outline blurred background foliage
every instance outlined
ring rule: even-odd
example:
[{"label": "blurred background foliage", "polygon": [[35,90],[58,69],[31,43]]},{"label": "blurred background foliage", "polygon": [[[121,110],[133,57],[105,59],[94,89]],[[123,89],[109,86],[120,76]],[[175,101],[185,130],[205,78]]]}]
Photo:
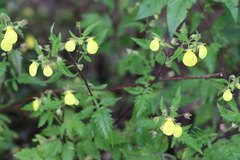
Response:
[{"label": "blurred background foliage", "polygon": [[[55,22],[54,33],[62,32],[62,38],[66,41],[70,37],[69,30],[77,34],[76,22],[80,20],[82,29],[100,20],[100,24],[93,30],[93,36],[105,29],[108,29],[106,38],[99,51],[96,55],[91,55],[92,63],[84,63],[84,68],[83,72],[85,76],[91,83],[98,84],[107,84],[112,87],[122,86],[134,83],[138,76],[134,71],[138,65],[133,63],[128,63],[125,59],[130,53],[135,52],[144,53],[149,51],[144,50],[133,41],[131,37],[152,39],[149,35],[151,30],[163,37],[168,44],[171,41],[168,30],[168,24],[166,19],[167,9],[165,6],[159,13],[149,14],[149,17],[139,18],[139,12],[141,5],[141,1],[135,0],[55,0],[0,0],[0,12],[6,13],[15,21],[27,19],[29,24],[24,28],[23,32],[25,36],[20,38],[18,46],[26,45],[27,37],[33,37],[37,39],[38,44],[45,45],[49,43],[50,28]],[[210,0],[198,0],[188,11],[188,16],[184,21],[190,34],[194,34],[196,30],[203,35],[201,41],[205,43],[208,49],[209,55],[204,61],[199,62],[196,67],[190,68],[183,66],[182,62],[176,62],[174,71],[170,68],[165,68],[161,77],[178,76],[185,76],[189,75],[194,76],[222,72],[226,80],[232,74],[239,76],[240,60],[240,16],[238,16],[237,22],[235,22],[229,9],[224,4]],[[159,83],[160,89],[156,90],[155,98],[158,104],[159,97],[164,96],[165,104],[170,104],[178,87],[181,86],[182,93],[185,94],[181,104],[183,107],[179,109],[179,114],[190,112],[194,117],[190,120],[183,119],[181,122],[185,125],[192,123],[200,128],[204,129],[208,133],[213,133],[218,130],[219,124],[223,123],[217,110],[216,103],[221,94],[218,94],[219,90],[213,86],[211,80],[183,80],[179,81],[165,81]],[[0,158],[7,159],[21,148],[36,145],[31,141],[35,133],[40,133],[41,129],[37,127],[38,119],[34,118],[29,118],[29,113],[20,110],[23,104],[19,104],[2,110],[5,116],[0,118],[6,121],[10,129],[4,131],[4,138],[6,135],[6,140],[0,142]],[[64,85],[79,81],[79,77],[73,80],[66,77],[59,80],[55,83],[42,87],[35,85],[21,85],[16,93],[10,88],[5,88],[3,96],[8,96],[6,104],[10,105],[42,91],[49,89],[61,89]],[[131,106],[134,97],[129,95],[125,90],[118,90],[114,92],[107,92],[122,98],[116,106],[112,107],[113,111],[113,117],[115,120]],[[28,67],[31,59],[35,59],[37,55],[30,45],[27,50],[22,50],[23,54],[23,61],[22,72],[28,72]],[[131,118],[131,114],[129,114],[115,127],[124,128],[124,121]],[[152,75],[156,75],[163,61],[160,57],[159,63],[152,72]],[[234,91],[234,96],[238,105],[240,100],[238,91]],[[173,48],[166,51],[169,52],[174,52]],[[45,80],[43,76],[38,75],[40,79]],[[135,56],[131,55],[133,59],[137,60]],[[221,147],[220,143],[217,147]]]}]

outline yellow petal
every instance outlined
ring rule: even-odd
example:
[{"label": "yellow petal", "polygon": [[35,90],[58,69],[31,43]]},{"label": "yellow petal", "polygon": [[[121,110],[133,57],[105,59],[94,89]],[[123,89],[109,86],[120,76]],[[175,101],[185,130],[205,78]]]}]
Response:
[{"label": "yellow petal", "polygon": [[29,73],[31,77],[32,75],[32,77],[36,76],[38,67],[38,63],[34,61],[33,61],[29,67]]},{"label": "yellow petal", "polygon": [[199,58],[204,59],[207,55],[207,48],[206,47],[202,45],[202,46],[199,47]]},{"label": "yellow petal", "polygon": [[36,111],[39,109],[40,103],[39,99],[35,99],[33,102],[33,110]]},{"label": "yellow petal", "polygon": [[53,74],[53,72],[52,68],[48,65],[44,67],[43,72],[44,76],[49,77]]},{"label": "yellow petal", "polygon": [[12,44],[16,43],[17,39],[18,39],[18,35],[17,34],[13,29],[10,28],[9,27],[5,33],[4,38],[6,42]]},{"label": "yellow petal", "polygon": [[7,51],[6,52],[11,50],[12,48],[12,44],[9,43],[8,44],[4,38],[1,42],[1,47],[3,51]]},{"label": "yellow petal", "polygon": [[197,57],[196,56],[192,51],[188,50],[184,55],[183,57],[183,61],[184,65],[189,66],[187,67],[191,67],[194,66],[197,62]]},{"label": "yellow petal", "polygon": [[153,51],[157,51],[159,48],[159,40],[156,38],[155,38],[151,41],[150,45],[150,49]]},{"label": "yellow petal", "polygon": [[97,52],[98,48],[98,44],[91,38],[91,40],[90,38],[87,44],[87,52],[90,54],[95,54]]},{"label": "yellow petal", "polygon": [[167,120],[164,124],[162,128],[162,130],[164,134],[169,136],[173,134],[175,129],[175,125],[172,120]]},{"label": "yellow petal", "polygon": [[71,52],[75,50],[76,46],[75,42],[72,40],[70,40],[66,42],[65,45],[65,49],[69,52]]},{"label": "yellow petal", "polygon": [[230,101],[233,97],[233,96],[230,90],[229,89],[225,91],[223,95],[223,99],[226,101]]},{"label": "yellow petal", "polygon": [[77,99],[75,97],[71,92],[67,91],[67,93],[65,95],[64,100],[65,104],[70,105],[71,105],[75,104]]},{"label": "yellow petal", "polygon": [[182,134],[182,127],[181,126],[176,124],[175,126],[175,130],[173,134],[173,136],[177,138],[181,136]]}]

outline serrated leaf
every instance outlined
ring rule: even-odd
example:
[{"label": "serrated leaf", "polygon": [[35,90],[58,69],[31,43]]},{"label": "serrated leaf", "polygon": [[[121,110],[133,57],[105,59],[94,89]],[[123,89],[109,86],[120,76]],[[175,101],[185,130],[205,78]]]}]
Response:
[{"label": "serrated leaf", "polygon": [[38,128],[42,127],[44,124],[48,122],[48,125],[52,125],[50,124],[52,123],[54,114],[52,112],[48,111],[49,112],[46,112],[40,116],[40,119],[38,124]]},{"label": "serrated leaf", "polygon": [[135,38],[131,37],[132,40],[134,41],[140,46],[144,49],[149,49],[150,47],[150,40]]},{"label": "serrated leaf", "polygon": [[91,89],[97,90],[101,90],[107,87],[108,84],[104,84],[96,86],[91,86]]},{"label": "serrated leaf", "polygon": [[163,7],[167,4],[167,0],[160,0],[162,1],[156,0],[145,0],[141,3],[140,8],[135,19],[137,20],[148,17],[157,13],[160,12]]},{"label": "serrated leaf", "polygon": [[63,99],[62,101],[56,100],[58,101],[48,101],[47,103],[43,103],[45,104],[41,106],[41,108],[46,110],[51,109],[49,110],[54,109],[58,109],[59,107],[59,105],[60,107],[63,102]]},{"label": "serrated leaf", "polygon": [[68,141],[63,145],[61,155],[62,160],[70,160],[74,159],[75,149],[74,144],[72,142]]},{"label": "serrated leaf", "polygon": [[97,22],[87,27],[84,31],[82,35],[85,37],[95,28],[93,27],[95,27],[101,22]]},{"label": "serrated leaf", "polygon": [[100,105],[102,105],[106,107],[115,105],[120,98],[121,100],[121,97],[117,98],[109,97],[105,98],[103,98],[100,103]]},{"label": "serrated leaf", "polygon": [[175,32],[177,28],[186,17],[187,15],[187,9],[188,9],[197,1],[195,0],[170,0],[168,1],[167,16],[168,28],[170,36],[171,37],[172,37],[174,32]]},{"label": "serrated leaf", "polygon": [[88,140],[86,140],[83,144],[85,153],[91,156],[95,159],[100,160],[101,158],[99,150],[98,150],[92,141]]},{"label": "serrated leaf", "polygon": [[76,118],[80,120],[87,118],[88,118],[93,111],[96,107],[94,106],[90,106],[85,108],[80,112],[81,113],[76,114]]},{"label": "serrated leaf", "polygon": [[43,52],[40,46],[39,46],[37,41],[35,41],[35,51],[36,51],[38,55],[42,55],[43,53]]},{"label": "serrated leaf", "polygon": [[36,148],[31,148],[33,149],[26,148],[28,149],[23,149],[19,152],[15,153],[17,154],[12,155],[20,160],[23,160],[30,159],[28,160],[32,159],[37,160],[41,160],[43,159],[39,156],[37,151]]},{"label": "serrated leaf", "polygon": [[108,29],[106,29],[97,34],[95,38],[93,39],[97,42],[98,46],[100,46],[105,38],[105,37],[107,33]]},{"label": "serrated leaf", "polygon": [[208,51],[210,51],[210,52],[204,60],[204,61],[209,73],[213,73],[215,71],[217,62],[217,53],[222,46],[222,45],[216,43],[212,43],[210,46],[206,46]]},{"label": "serrated leaf", "polygon": [[9,64],[8,62],[0,62],[0,78],[5,74],[6,70],[6,69]]},{"label": "serrated leaf", "polygon": [[21,74],[22,62],[22,54],[19,50],[15,50],[10,54],[10,58],[14,66],[18,73],[19,76]]},{"label": "serrated leaf", "polygon": [[160,108],[162,112],[166,110],[167,110],[167,109],[164,103],[163,98],[164,97],[161,97],[160,102]]},{"label": "serrated leaf", "polygon": [[45,83],[52,83],[59,79],[62,75],[62,73],[61,72],[57,70],[57,72],[56,70],[53,74],[48,80],[42,82]]},{"label": "serrated leaf", "polygon": [[149,108],[150,104],[149,97],[144,95],[138,95],[135,99],[134,104],[135,102],[133,112],[133,119],[136,118],[140,117],[145,111],[148,106]]},{"label": "serrated leaf", "polygon": [[139,94],[143,93],[143,88],[139,86],[135,87],[124,88],[124,90],[131,94],[135,95],[139,95]]},{"label": "serrated leaf", "polygon": [[76,146],[76,152],[77,156],[80,160],[84,159],[85,155],[84,148],[84,146],[82,142],[78,142]]},{"label": "serrated leaf", "polygon": [[60,126],[54,125],[50,126],[49,126],[43,129],[41,133],[42,135],[47,136],[56,136],[60,135]]},{"label": "serrated leaf", "polygon": [[237,107],[237,105],[234,99],[230,100],[232,101],[228,101],[228,104],[229,106],[233,111],[238,113],[239,111]]},{"label": "serrated leaf", "polygon": [[171,110],[170,115],[171,117],[175,117],[177,114],[176,112],[180,106],[181,98],[181,87],[179,87],[175,95],[175,96],[172,101],[170,109]]},{"label": "serrated leaf", "polygon": [[100,133],[104,138],[112,143],[112,129],[113,127],[112,122],[112,118],[110,114],[111,110],[107,108],[102,107],[100,108],[94,113],[92,117],[95,124],[97,128]]},{"label": "serrated leaf", "polygon": [[57,38],[56,38],[52,44],[52,48],[51,53],[53,55],[57,55],[58,53],[59,48],[61,43],[62,37],[61,38],[61,33],[59,33]]},{"label": "serrated leaf", "polygon": [[178,39],[178,40],[187,42],[188,40],[189,42],[187,35],[185,34],[181,34],[177,32],[174,32]]},{"label": "serrated leaf", "polygon": [[73,132],[71,123],[73,122],[70,121],[66,121],[68,122],[64,122],[61,126],[60,131],[60,135],[62,138],[65,133],[66,130],[66,135],[71,139],[73,139]]},{"label": "serrated leaf", "polygon": [[179,47],[178,47],[176,51],[174,53],[170,58],[170,61],[172,61],[176,59],[184,50],[183,48]]},{"label": "serrated leaf", "polygon": [[61,73],[69,77],[76,77],[78,73],[74,74],[68,70],[68,69],[65,65],[65,63],[58,63],[58,68]]},{"label": "serrated leaf", "polygon": [[17,77],[17,80],[19,84],[37,84],[38,85],[45,86],[45,85],[42,81],[35,77],[31,77],[29,74],[23,73],[18,76],[20,77]]},{"label": "serrated leaf", "polygon": [[92,62],[92,61],[90,57],[86,55],[83,55],[83,57],[86,61],[91,62]]},{"label": "serrated leaf", "polygon": [[87,137],[88,135],[87,129],[85,125],[82,121],[76,120],[72,122],[72,127],[75,132],[79,135],[83,137]]},{"label": "serrated leaf", "polygon": [[232,121],[236,123],[240,123],[240,113],[238,112],[233,112],[222,107],[221,105],[217,104],[219,111],[221,116],[228,121]]}]

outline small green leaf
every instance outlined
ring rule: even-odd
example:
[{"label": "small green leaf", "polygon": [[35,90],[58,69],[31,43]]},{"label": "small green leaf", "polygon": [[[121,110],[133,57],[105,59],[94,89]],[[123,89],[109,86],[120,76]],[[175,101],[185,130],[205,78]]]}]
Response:
[{"label": "small green leaf", "polygon": [[42,47],[40,47],[40,44],[39,46],[37,41],[35,41],[35,51],[36,51],[38,55],[43,55]]},{"label": "small green leaf", "polygon": [[176,51],[174,53],[170,58],[170,61],[172,61],[176,59],[177,57],[178,59],[178,56],[185,50],[183,48],[179,47],[178,47]]},{"label": "small green leaf", "polygon": [[51,111],[47,111],[49,112],[46,112],[40,116],[40,119],[38,124],[38,128],[42,127],[44,124],[48,122],[48,125],[51,125],[54,115]]},{"label": "small green leaf", "polygon": [[119,98],[107,97],[108,98],[103,98],[100,103],[100,105],[102,105],[106,107],[115,105],[119,99],[121,99],[121,97]]},{"label": "small green leaf", "polygon": [[72,127],[75,132],[82,137],[87,137],[88,136],[88,132],[86,126],[82,121],[76,120],[72,122]]},{"label": "small green leaf", "polygon": [[163,98],[164,97],[161,97],[160,102],[160,108],[162,112],[166,110],[167,110],[167,109],[164,103]]},{"label": "small green leaf", "polygon": [[5,74],[7,67],[9,64],[8,62],[0,62],[0,78]]},{"label": "small green leaf", "polygon": [[81,113],[76,114],[76,118],[80,120],[87,118],[89,118],[89,117],[93,111],[96,107],[94,106],[89,106],[85,108],[80,112]]},{"label": "small green leaf", "polygon": [[14,66],[18,73],[19,76],[21,74],[22,62],[22,54],[19,50],[15,50],[10,54],[10,58]]},{"label": "small green leaf", "polygon": [[92,141],[88,140],[86,140],[83,145],[84,147],[84,149],[85,153],[91,156],[95,159],[100,160],[101,158],[99,150],[98,150]]},{"label": "small green leaf", "polygon": [[95,23],[87,27],[84,31],[82,35],[85,37],[89,35],[88,34],[100,23],[98,22]]},{"label": "small green leaf", "polygon": [[64,160],[70,160],[74,159],[75,149],[74,144],[72,142],[68,141],[63,145],[61,155],[61,159]]},{"label": "small green leaf", "polygon": [[150,40],[135,38],[131,37],[132,40],[134,41],[140,46],[144,49],[149,49],[150,47]]},{"label": "small green leaf", "polygon": [[82,143],[81,141],[77,143],[76,147],[76,151],[77,157],[81,160],[85,158],[85,155],[83,141]]},{"label": "small green leaf", "polygon": [[65,63],[58,63],[58,68],[61,73],[69,77],[76,77],[78,73],[75,74],[71,73],[65,65]]},{"label": "small green leaf", "polygon": [[99,33],[98,33],[94,39],[97,43],[99,47],[101,45],[107,33],[108,29],[106,29],[104,30]]},{"label": "small green leaf", "polygon": [[142,87],[138,86],[136,87],[134,87],[124,88],[124,90],[131,94],[136,95],[138,95],[144,92],[143,91],[144,89]]},{"label": "small green leaf", "polygon": [[173,117],[174,117],[178,114],[176,112],[180,106],[181,98],[181,87],[179,87],[175,95],[175,96],[172,101],[170,109],[171,111],[170,116]]},{"label": "small green leaf", "polygon": [[83,55],[83,58],[88,62],[92,62],[91,58],[89,56],[85,55]]},{"label": "small green leaf", "polygon": [[55,39],[52,45],[52,49],[51,54],[53,55],[57,55],[58,54],[58,50],[59,50],[62,38],[60,32],[58,36],[56,39]]},{"label": "small green leaf", "polygon": [[149,96],[142,95],[138,95],[135,100],[134,103],[135,103],[133,113],[133,119],[136,118],[140,117],[145,111],[147,107],[150,107],[150,103]]},{"label": "small green leaf", "polygon": [[53,74],[48,80],[42,82],[45,83],[52,83],[59,79],[62,75],[62,73],[61,72],[57,70],[57,72],[56,70]]},{"label": "small green leaf", "polygon": [[28,160],[32,159],[37,160],[41,160],[43,159],[39,156],[36,148],[31,148],[33,149],[25,148],[27,149],[23,149],[19,152],[15,153],[17,154],[12,155],[20,160],[25,160],[29,159]]},{"label": "small green leaf", "polygon": [[77,38],[77,36],[75,35],[69,30],[70,35],[74,38]]}]

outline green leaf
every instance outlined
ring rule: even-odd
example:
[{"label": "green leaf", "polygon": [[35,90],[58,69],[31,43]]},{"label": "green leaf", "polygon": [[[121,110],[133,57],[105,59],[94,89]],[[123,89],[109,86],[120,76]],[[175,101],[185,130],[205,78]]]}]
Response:
[{"label": "green leaf", "polygon": [[60,135],[60,126],[54,125],[50,126],[49,126],[43,129],[41,133],[42,134],[45,136],[56,136]]},{"label": "green leaf", "polygon": [[224,108],[224,107],[218,104],[217,105],[221,116],[228,121],[234,121],[232,122],[240,123],[240,113],[238,112],[233,112]]},{"label": "green leaf", "polygon": [[168,1],[167,16],[168,28],[170,36],[171,37],[172,37],[174,32],[175,32],[177,28],[186,17],[187,15],[187,9],[188,9],[197,1],[195,0],[170,0]]},{"label": "green leaf", "polygon": [[47,103],[43,103],[45,104],[41,106],[41,109],[48,110],[54,109],[58,109],[60,105],[61,106],[63,102],[63,100],[60,101],[58,100],[55,101],[48,101]]},{"label": "green leaf", "polygon": [[58,68],[61,73],[69,77],[76,77],[78,73],[75,74],[71,73],[65,65],[65,63],[58,63]]},{"label": "green leaf", "polygon": [[238,6],[239,0],[227,0],[229,1],[222,0],[218,0],[221,2],[225,3],[231,13],[233,18],[236,23],[237,23],[238,19]]},{"label": "green leaf", "polygon": [[89,35],[88,34],[100,23],[98,22],[95,23],[87,27],[84,31],[82,35],[85,37]]},{"label": "green leaf", "polygon": [[81,120],[89,117],[90,115],[96,107],[94,106],[89,106],[85,108],[84,108],[80,113],[76,114],[76,118]]},{"label": "green leaf", "polygon": [[74,144],[72,142],[68,141],[63,145],[61,155],[62,160],[70,160],[74,159],[75,149]]},{"label": "green leaf", "polygon": [[66,122],[65,122],[61,125],[60,132],[61,139],[65,133],[66,130],[66,135],[71,139],[73,139],[73,135],[72,124],[71,126],[72,121],[68,121]]},{"label": "green leaf", "polygon": [[75,132],[82,137],[87,137],[88,135],[87,129],[85,125],[82,121],[76,120],[72,122],[72,127]]},{"label": "green leaf", "polygon": [[21,74],[22,62],[22,54],[19,50],[15,50],[10,54],[10,58],[14,66],[18,73],[19,76]]},{"label": "green leaf", "polygon": [[91,58],[89,56],[85,55],[83,55],[83,58],[88,62],[92,62]]},{"label": "green leaf", "polygon": [[61,39],[62,41],[61,33],[59,33],[58,36],[54,41],[52,45],[52,49],[51,54],[53,55],[57,55],[58,53],[59,47],[60,49]]},{"label": "green leaf", "polygon": [[121,97],[119,98],[107,97],[108,98],[103,98],[100,103],[100,105],[102,105],[106,107],[115,105],[119,99],[121,99]]},{"label": "green leaf", "polygon": [[45,85],[42,81],[35,77],[31,77],[29,74],[23,73],[18,76],[20,77],[17,77],[17,80],[19,84],[36,84],[41,86],[45,86]]},{"label": "green leaf", "polygon": [[52,83],[59,79],[62,75],[62,73],[61,72],[57,70],[57,72],[56,70],[53,74],[48,80],[42,82],[45,83]]},{"label": "green leaf", "polygon": [[138,86],[136,87],[134,87],[124,88],[124,90],[131,94],[136,95],[138,95],[144,92],[143,91],[144,89],[142,87]]},{"label": "green leaf", "polygon": [[228,101],[228,104],[229,106],[233,111],[238,113],[239,111],[237,107],[237,105],[234,99],[230,100],[232,101]]},{"label": "green leaf", "polygon": [[130,38],[134,41],[140,46],[144,49],[149,49],[150,45],[150,40],[135,38],[132,37]]},{"label": "green leaf", "polygon": [[78,37],[69,30],[70,35],[74,38],[76,38]]},{"label": "green leaf", "polygon": [[77,143],[76,147],[76,151],[77,157],[81,160],[85,158],[84,145],[81,141]]},{"label": "green leaf", "polygon": [[44,124],[48,122],[48,125],[51,125],[53,120],[54,115],[51,111],[47,111],[49,112],[46,112],[40,116],[40,119],[38,124],[38,128],[42,127]]},{"label": "green leaf", "polygon": [[171,111],[170,116],[173,117],[174,117],[178,114],[176,112],[180,106],[181,98],[181,87],[179,87],[175,95],[175,96],[172,101],[170,109]]},{"label": "green leaf", "polygon": [[84,147],[84,149],[85,153],[91,156],[95,159],[100,160],[101,158],[99,150],[98,150],[92,141],[88,140],[86,140],[83,145]]},{"label": "green leaf", "polygon": [[179,47],[178,47],[176,51],[174,53],[170,58],[170,61],[172,61],[179,57],[179,55],[185,50],[183,48]]},{"label": "green leaf", "polygon": [[36,51],[38,55],[43,55],[42,47],[40,45],[39,46],[37,41],[35,41],[35,42],[35,51]]},{"label": "green leaf", "polygon": [[[183,41],[188,42],[189,41],[187,35],[185,34],[181,34],[177,32],[174,32],[177,37],[180,41]],[[179,46],[179,48],[180,48],[180,47]]]},{"label": "green leaf", "polygon": [[167,4],[167,0],[163,0],[159,1],[160,0],[145,0],[141,3],[140,8],[135,19],[137,20],[151,16],[161,11],[163,7]]},{"label": "green leaf", "polygon": [[8,62],[0,62],[0,78],[5,74],[7,67],[9,64]]},{"label": "green leaf", "polygon": [[161,97],[160,102],[160,108],[162,112],[165,111],[167,111],[167,109],[164,103],[163,98],[164,97]]},{"label": "green leaf", "polygon": [[217,43],[211,43],[211,45],[210,46],[206,46],[208,51],[208,54],[204,61],[209,73],[214,73],[214,72],[216,68],[217,60],[217,56],[218,52],[222,46],[223,45],[221,45]]},{"label": "green leaf", "polygon": [[33,103],[31,102],[27,104],[20,109],[22,110],[29,111],[33,111]]},{"label": "green leaf", "polygon": [[102,107],[100,108],[94,113],[92,117],[97,129],[104,138],[112,143],[112,129],[113,127],[112,122],[112,118],[110,114],[111,110],[107,108]]},{"label": "green leaf", "polygon": [[107,33],[108,29],[106,29],[104,30],[99,33],[98,33],[94,39],[97,43],[99,47],[101,45]]},{"label": "green leaf", "polygon": [[31,148],[33,149],[26,148],[28,149],[23,149],[19,152],[15,153],[17,154],[12,155],[20,160],[32,160],[30,159],[38,160],[42,160],[42,159],[38,154],[36,148]]},{"label": "green leaf", "polygon": [[135,103],[134,106],[133,113],[133,117],[131,118],[137,118],[141,116],[145,111],[147,107],[150,107],[150,103],[149,96],[143,95],[138,95],[135,100],[134,103]]},{"label": "green leaf", "polygon": [[44,144],[39,146],[38,149],[41,154],[41,157],[45,158],[52,157],[56,156],[57,154],[61,153],[62,149],[62,144],[60,140],[58,138],[57,140],[51,141],[48,142]]}]

